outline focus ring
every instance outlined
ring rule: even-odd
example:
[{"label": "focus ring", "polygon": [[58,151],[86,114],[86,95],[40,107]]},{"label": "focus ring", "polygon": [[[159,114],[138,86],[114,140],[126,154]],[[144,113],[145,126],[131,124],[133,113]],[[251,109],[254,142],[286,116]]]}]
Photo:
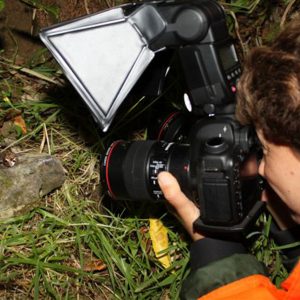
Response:
[{"label": "focus ring", "polygon": [[124,179],[123,177],[128,194],[131,199],[138,200],[149,199],[149,191],[147,173],[148,175],[148,158],[152,148],[156,141],[136,141],[131,144],[126,155],[124,160],[122,173],[124,174]]}]

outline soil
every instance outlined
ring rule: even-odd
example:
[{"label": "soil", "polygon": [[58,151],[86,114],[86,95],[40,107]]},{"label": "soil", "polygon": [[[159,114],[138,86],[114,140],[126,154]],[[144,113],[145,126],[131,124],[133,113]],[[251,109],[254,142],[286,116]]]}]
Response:
[{"label": "soil", "polygon": [[[114,3],[106,2],[99,0],[47,0],[35,1],[42,4],[39,9],[35,8],[25,3],[26,2],[30,3],[30,1],[22,0],[6,0],[4,9],[0,14],[0,49],[4,49],[4,56],[20,63],[28,61],[37,50],[43,47],[39,39],[38,34],[41,28],[66,20],[71,19],[104,9],[114,5]],[[58,10],[57,16],[55,16],[45,9],[42,8],[52,6]]]},{"label": "soil", "polygon": [[[38,36],[40,29],[62,21],[73,19],[77,17],[85,15],[115,6],[128,1],[126,0],[34,0],[5,0],[5,9],[0,12],[0,50],[4,48],[4,56],[12,59],[16,62],[23,63],[29,61],[38,49],[42,48],[43,46]],[[256,39],[252,39],[251,36],[256,36],[259,31],[263,39],[269,39],[270,33],[274,32],[274,20],[280,19],[284,12],[284,6],[277,4],[276,9],[272,11],[273,16],[273,20],[268,26],[268,22],[260,21],[266,19],[255,17],[249,18],[249,16],[239,16],[240,30],[240,34],[244,41],[256,41]],[[299,4],[293,6],[289,13],[290,17],[299,16],[298,10]],[[55,8],[58,12],[55,16],[49,12],[49,7]],[[38,8],[29,5],[28,3],[35,3]]]}]

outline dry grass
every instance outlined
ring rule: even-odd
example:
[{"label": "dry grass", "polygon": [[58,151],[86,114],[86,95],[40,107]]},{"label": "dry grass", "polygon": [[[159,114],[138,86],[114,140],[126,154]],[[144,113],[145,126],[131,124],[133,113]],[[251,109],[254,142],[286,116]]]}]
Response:
[{"label": "dry grass", "polygon": [[[3,56],[0,57],[0,106],[1,126],[8,121],[12,112],[20,112],[26,124],[27,133],[22,132],[19,128],[13,126],[7,137],[0,137],[6,148],[11,148],[15,151],[28,152],[45,152],[56,156],[61,159],[67,172],[67,179],[63,187],[43,198],[39,206],[26,214],[0,223],[0,298],[7,299],[51,299],[177,299],[182,281],[186,275],[188,256],[188,240],[181,233],[175,218],[166,214],[162,207],[155,208],[157,216],[161,217],[169,230],[170,251],[173,261],[170,269],[164,269],[156,259],[151,246],[147,213],[153,206],[138,207],[131,203],[113,204],[103,196],[99,182],[99,157],[108,141],[121,136],[124,132],[116,130],[108,135],[102,135],[78,96],[66,82],[59,69],[46,52],[37,53],[28,65],[18,66]],[[261,43],[261,36],[255,38],[250,29],[246,29],[243,17],[258,19],[253,23],[269,26],[270,21],[268,17],[263,18],[256,9],[261,5],[266,12],[267,8],[264,1],[231,1],[234,4],[225,6],[230,13],[229,21],[244,50]],[[269,238],[269,219],[262,215],[263,230],[256,233],[258,238],[253,247],[253,252],[273,270],[273,280],[278,283],[287,275],[274,244]],[[274,9],[274,20],[278,25],[291,11],[295,1],[291,1],[284,6],[284,10]],[[142,100],[129,114],[127,120],[146,107]],[[126,125],[131,130],[135,127],[131,123]],[[136,135],[136,131],[129,134],[132,138]],[[241,23],[237,23],[237,16],[242,19]],[[124,128],[124,121],[118,124]],[[283,10],[282,18],[277,18]]]}]

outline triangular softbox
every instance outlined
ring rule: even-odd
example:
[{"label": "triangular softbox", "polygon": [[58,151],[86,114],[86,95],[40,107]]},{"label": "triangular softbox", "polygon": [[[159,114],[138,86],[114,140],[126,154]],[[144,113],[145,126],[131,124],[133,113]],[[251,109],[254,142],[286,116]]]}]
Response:
[{"label": "triangular softbox", "polygon": [[124,14],[123,9],[119,7],[53,26],[42,30],[40,36],[42,40],[61,66],[65,74],[87,104],[95,119],[100,125],[104,132],[108,129],[117,110],[122,102],[139,78],[154,57],[154,52],[149,49],[147,41]]}]

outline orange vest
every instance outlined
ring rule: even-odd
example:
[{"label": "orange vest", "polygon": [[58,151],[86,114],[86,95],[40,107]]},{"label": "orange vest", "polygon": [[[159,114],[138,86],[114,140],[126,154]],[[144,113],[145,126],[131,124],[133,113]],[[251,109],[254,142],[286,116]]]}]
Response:
[{"label": "orange vest", "polygon": [[262,275],[252,275],[242,279],[236,281],[219,288],[199,298],[198,300],[279,300],[300,300],[300,261],[297,265],[287,279],[281,284],[281,289],[277,289],[271,282],[268,278]]}]

